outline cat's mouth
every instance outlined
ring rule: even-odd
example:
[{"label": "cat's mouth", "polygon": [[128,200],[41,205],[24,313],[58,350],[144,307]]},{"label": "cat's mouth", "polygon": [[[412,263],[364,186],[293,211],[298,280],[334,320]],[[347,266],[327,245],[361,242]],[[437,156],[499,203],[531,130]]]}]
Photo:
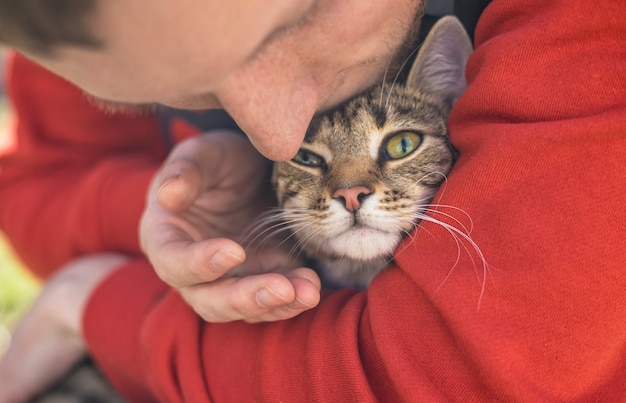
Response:
[{"label": "cat's mouth", "polygon": [[364,228],[370,228],[370,226],[364,223],[362,219],[359,219],[359,218],[357,214],[354,214],[352,218],[352,223],[350,224],[350,228],[351,230],[355,229]]},{"label": "cat's mouth", "polygon": [[355,221],[352,226],[336,236],[329,242],[327,246],[340,256],[346,256],[356,260],[370,260],[391,254],[399,240],[399,235],[392,233]]},{"label": "cat's mouth", "polygon": [[374,228],[365,224],[357,223],[353,225],[345,231],[342,235],[358,233],[361,234],[368,236],[378,234],[385,234],[386,232],[376,228]]},{"label": "cat's mouth", "polygon": [[354,238],[360,235],[364,239],[372,239],[390,234],[387,228],[382,228],[375,223],[370,223],[365,219],[355,214],[352,218],[351,222],[346,224],[343,231],[336,238],[345,237],[349,237]]},{"label": "cat's mouth", "polygon": [[387,232],[380,229],[365,223],[363,219],[358,219],[360,218],[354,216],[351,223],[347,225],[345,231],[340,235],[343,236],[350,234],[359,233],[364,235],[373,236],[370,234],[383,234]]},{"label": "cat's mouth", "polygon": [[368,231],[366,230],[373,231],[379,233],[386,233],[390,232],[385,228],[383,228],[379,225],[375,225],[377,221],[362,215],[355,211],[351,218],[351,222],[347,224],[347,228],[346,232],[363,230]]}]

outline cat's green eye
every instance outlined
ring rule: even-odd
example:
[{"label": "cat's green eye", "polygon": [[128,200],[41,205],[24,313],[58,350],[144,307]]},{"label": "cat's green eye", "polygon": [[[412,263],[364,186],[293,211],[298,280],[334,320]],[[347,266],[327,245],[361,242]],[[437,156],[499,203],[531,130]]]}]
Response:
[{"label": "cat's green eye", "polygon": [[322,167],[326,164],[323,159],[317,155],[309,151],[302,149],[300,149],[296,155],[292,160],[292,161],[304,166],[313,167]]},{"label": "cat's green eye", "polygon": [[391,159],[399,159],[408,155],[417,149],[421,143],[422,139],[420,135],[413,132],[400,132],[389,137],[385,143],[383,152],[386,158]]}]

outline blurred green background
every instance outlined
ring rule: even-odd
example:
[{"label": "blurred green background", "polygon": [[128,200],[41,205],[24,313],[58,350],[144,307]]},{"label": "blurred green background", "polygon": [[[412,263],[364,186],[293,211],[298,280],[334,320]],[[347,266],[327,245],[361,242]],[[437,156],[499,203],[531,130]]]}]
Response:
[{"label": "blurred green background", "polygon": [[0,357],[10,340],[10,335],[21,315],[29,306],[39,290],[39,282],[29,274],[15,257],[6,241],[4,237],[0,233]]}]

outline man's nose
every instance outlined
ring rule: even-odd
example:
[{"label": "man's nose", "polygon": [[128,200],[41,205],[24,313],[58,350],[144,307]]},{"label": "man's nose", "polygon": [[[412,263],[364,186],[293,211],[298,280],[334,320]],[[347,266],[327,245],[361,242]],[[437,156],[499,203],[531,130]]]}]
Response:
[{"label": "man's nose", "polygon": [[285,77],[270,77],[266,80],[261,79],[254,81],[244,80],[223,87],[217,94],[222,105],[248,137],[257,150],[266,157],[272,160],[278,161],[291,159],[297,152],[304,138],[308,126],[318,106],[318,96],[316,87],[312,81],[290,79],[288,73]]}]

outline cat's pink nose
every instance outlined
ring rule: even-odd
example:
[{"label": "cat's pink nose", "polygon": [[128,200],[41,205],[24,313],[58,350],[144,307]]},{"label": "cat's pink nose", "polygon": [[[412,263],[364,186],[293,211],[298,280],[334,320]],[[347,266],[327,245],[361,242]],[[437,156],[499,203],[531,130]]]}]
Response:
[{"label": "cat's pink nose", "polygon": [[338,199],[342,199],[345,207],[348,211],[353,212],[357,211],[360,207],[361,203],[364,198],[372,193],[372,190],[364,186],[353,186],[355,187],[337,189],[333,194],[333,198]]}]

